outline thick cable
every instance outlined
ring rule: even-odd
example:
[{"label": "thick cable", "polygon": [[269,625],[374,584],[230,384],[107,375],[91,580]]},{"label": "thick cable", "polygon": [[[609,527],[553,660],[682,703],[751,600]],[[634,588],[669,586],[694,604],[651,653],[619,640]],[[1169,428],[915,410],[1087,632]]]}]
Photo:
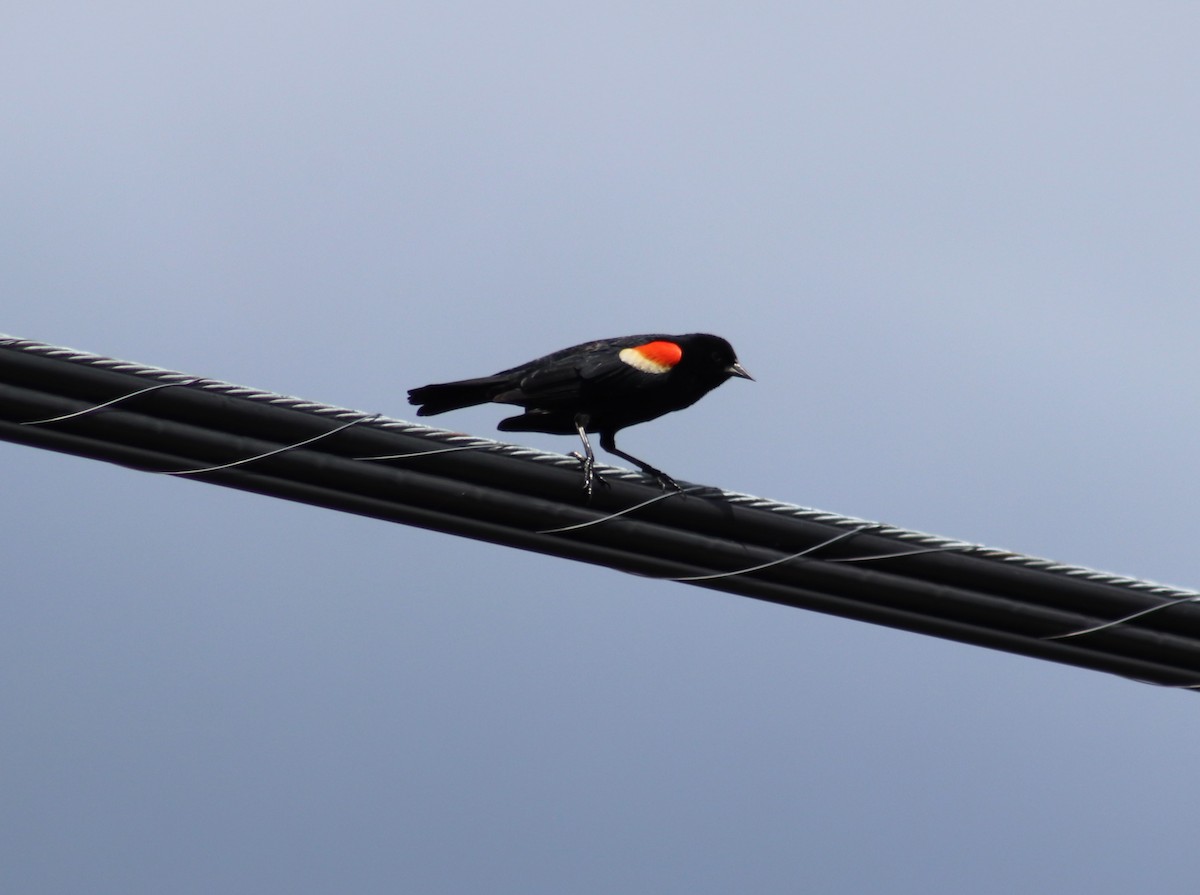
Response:
[{"label": "thick cable", "polygon": [[152,473],[190,473],[203,481],[607,566],[631,573],[675,581],[1118,674],[1167,687],[1196,688],[1200,677],[1200,593],[700,485],[685,485],[686,495],[662,491],[640,473],[606,467],[601,470],[610,487],[597,490],[590,502],[582,492],[578,460],[214,380],[11,337],[0,337],[0,437],[14,442],[99,459]]}]

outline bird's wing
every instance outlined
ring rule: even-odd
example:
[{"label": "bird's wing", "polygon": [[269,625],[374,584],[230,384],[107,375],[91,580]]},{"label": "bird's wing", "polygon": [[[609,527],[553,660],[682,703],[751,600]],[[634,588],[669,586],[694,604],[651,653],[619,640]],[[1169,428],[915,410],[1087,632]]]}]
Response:
[{"label": "bird's wing", "polygon": [[598,387],[615,392],[642,387],[658,378],[658,374],[669,371],[682,354],[677,345],[658,336],[644,336],[591,342],[555,353],[526,365],[516,387],[496,397],[496,401],[548,408],[573,404],[584,394]]},{"label": "bird's wing", "polygon": [[562,401],[569,401],[579,395],[582,381],[580,369],[581,358],[564,358],[537,367],[521,378],[516,390],[524,399],[537,403],[544,402],[549,405]]},{"label": "bird's wing", "polygon": [[621,385],[642,386],[659,380],[665,374],[670,372],[682,360],[683,350],[679,344],[667,337],[648,337],[646,341],[639,341],[615,347],[611,351],[599,352],[589,357],[579,370],[583,379],[616,387]]},{"label": "bird's wing", "polygon": [[582,357],[562,354],[541,358],[526,365],[505,372],[510,378],[511,386],[495,395],[492,400],[497,402],[532,407],[551,408],[573,404],[579,398],[582,384],[579,368]]}]

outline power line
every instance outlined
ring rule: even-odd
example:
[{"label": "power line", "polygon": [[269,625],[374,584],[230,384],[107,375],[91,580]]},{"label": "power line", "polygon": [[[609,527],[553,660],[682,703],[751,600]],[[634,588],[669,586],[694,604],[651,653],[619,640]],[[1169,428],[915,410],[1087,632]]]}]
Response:
[{"label": "power line", "polygon": [[1200,689],[1200,593],[702,486],[687,486],[684,494],[662,491],[639,474],[610,469],[590,503],[582,494],[577,460],[181,373],[0,335],[0,439],[107,461],[142,471],[179,476],[578,560],[612,568],[1113,673],[1166,686]]}]

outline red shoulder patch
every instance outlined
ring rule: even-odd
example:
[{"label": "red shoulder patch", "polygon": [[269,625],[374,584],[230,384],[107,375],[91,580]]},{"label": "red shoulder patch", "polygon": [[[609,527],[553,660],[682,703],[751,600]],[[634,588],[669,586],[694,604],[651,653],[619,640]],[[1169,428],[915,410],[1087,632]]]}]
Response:
[{"label": "red shoulder patch", "polygon": [[636,346],[635,350],[652,362],[665,367],[673,367],[682,359],[682,350],[678,344],[672,342],[660,340]]},{"label": "red shoulder patch", "polygon": [[618,355],[620,360],[644,372],[661,374],[667,372],[680,362],[682,355],[682,350],[679,345],[669,341],[659,340],[621,350]]}]

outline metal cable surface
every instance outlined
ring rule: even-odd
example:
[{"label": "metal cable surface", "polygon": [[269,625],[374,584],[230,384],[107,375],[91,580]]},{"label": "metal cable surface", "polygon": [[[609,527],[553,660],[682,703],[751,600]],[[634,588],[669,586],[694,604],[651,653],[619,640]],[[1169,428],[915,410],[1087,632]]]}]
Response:
[{"label": "metal cable surface", "polygon": [[179,476],[604,565],[631,573],[704,587],[1113,673],[1166,686],[1200,689],[1200,593],[687,482],[683,494],[661,491],[639,473],[607,468],[609,486],[585,501],[576,459],[178,372],[0,335],[0,437],[11,441],[113,462],[146,472]]}]

